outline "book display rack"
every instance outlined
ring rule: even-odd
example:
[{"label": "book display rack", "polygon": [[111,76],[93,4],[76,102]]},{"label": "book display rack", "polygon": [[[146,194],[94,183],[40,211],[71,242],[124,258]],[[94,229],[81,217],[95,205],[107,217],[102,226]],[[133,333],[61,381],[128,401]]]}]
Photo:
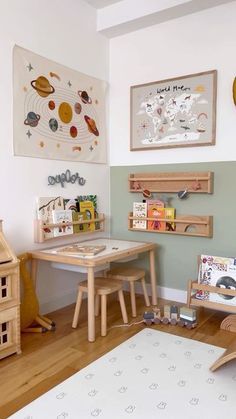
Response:
[{"label": "book display rack", "polygon": [[[105,217],[103,213],[99,213],[97,217],[87,220],[79,221],[75,221],[64,223],[54,223],[46,224],[41,220],[34,220],[34,237],[35,243],[42,243],[48,240],[51,240],[57,238],[55,237],[46,237],[44,233],[46,229],[47,230],[53,230],[57,228],[64,228],[69,226],[73,226],[88,225],[94,223],[99,227],[92,231],[94,232],[92,233],[104,231],[104,227]],[[77,235],[82,234],[88,234],[92,232],[89,230],[82,230],[76,233],[72,232],[71,234],[67,234],[66,236],[59,236],[62,237],[68,237]]]},{"label": "book display rack", "polygon": [[[191,215],[179,216],[170,221],[175,223],[175,230],[173,231],[162,230],[152,229],[143,229],[133,228],[133,220],[140,220],[138,217],[134,217],[131,211],[128,218],[129,227],[128,228],[129,230],[146,232],[167,234],[191,236],[206,237],[210,238],[213,234],[213,216],[195,216]],[[142,220],[151,221],[155,222],[158,219],[149,217],[143,217]],[[166,218],[160,218],[161,222],[169,222],[170,220]]]},{"label": "book display rack", "polygon": [[[140,215],[137,211],[130,212],[128,218],[128,229],[134,231],[153,232],[176,235],[177,234],[188,236],[207,237],[209,238],[213,236],[213,217],[208,215],[181,215],[175,216],[175,208],[165,208],[159,209],[159,215],[156,207],[156,213],[148,210],[149,202],[147,199],[147,212]],[[155,192],[165,192],[170,193],[177,192],[179,199],[190,193],[202,193],[213,194],[213,172],[159,172],[157,173],[137,173],[129,175],[129,191],[133,193],[142,193],[143,197],[148,198]],[[172,212],[171,216],[167,217],[167,210]]]}]

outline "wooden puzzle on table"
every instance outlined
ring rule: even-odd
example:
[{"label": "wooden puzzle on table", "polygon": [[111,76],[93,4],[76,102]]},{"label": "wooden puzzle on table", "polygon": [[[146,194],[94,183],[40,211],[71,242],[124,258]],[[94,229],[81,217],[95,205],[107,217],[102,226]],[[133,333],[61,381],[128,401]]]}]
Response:
[{"label": "wooden puzzle on table", "polygon": [[76,254],[86,256],[92,256],[97,254],[103,251],[106,247],[105,245],[89,246],[82,246],[78,244],[72,244],[74,245],[67,246],[63,248],[57,250],[57,253],[70,253],[76,255]]}]

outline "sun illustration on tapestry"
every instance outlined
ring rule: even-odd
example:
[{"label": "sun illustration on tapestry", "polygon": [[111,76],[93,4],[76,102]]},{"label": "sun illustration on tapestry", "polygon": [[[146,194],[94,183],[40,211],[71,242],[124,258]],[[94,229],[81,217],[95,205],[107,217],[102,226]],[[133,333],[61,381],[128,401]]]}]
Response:
[{"label": "sun illustration on tapestry", "polygon": [[52,159],[104,163],[106,159],[105,114],[105,99],[106,83],[100,80],[70,69],[15,45],[13,54],[14,68],[14,151],[16,155],[46,158]]}]

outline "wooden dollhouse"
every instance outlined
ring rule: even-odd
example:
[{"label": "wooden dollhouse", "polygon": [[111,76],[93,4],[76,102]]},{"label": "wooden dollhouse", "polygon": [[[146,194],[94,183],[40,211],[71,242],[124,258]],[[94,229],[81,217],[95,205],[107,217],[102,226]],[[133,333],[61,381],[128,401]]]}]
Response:
[{"label": "wooden dollhouse", "polygon": [[21,354],[20,343],[20,304],[19,281],[19,262],[11,248],[9,247],[2,230],[2,220],[0,220],[0,359],[5,357],[14,353]]}]

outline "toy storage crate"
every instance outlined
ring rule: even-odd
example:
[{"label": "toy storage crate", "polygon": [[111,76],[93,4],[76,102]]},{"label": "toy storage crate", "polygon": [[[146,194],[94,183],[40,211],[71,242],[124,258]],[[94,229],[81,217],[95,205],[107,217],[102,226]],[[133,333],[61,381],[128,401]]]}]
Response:
[{"label": "toy storage crate", "polygon": [[14,353],[21,353],[20,346],[20,341],[19,326],[20,328],[19,319],[19,307],[13,307],[6,310],[0,312],[0,359],[5,357]]}]

